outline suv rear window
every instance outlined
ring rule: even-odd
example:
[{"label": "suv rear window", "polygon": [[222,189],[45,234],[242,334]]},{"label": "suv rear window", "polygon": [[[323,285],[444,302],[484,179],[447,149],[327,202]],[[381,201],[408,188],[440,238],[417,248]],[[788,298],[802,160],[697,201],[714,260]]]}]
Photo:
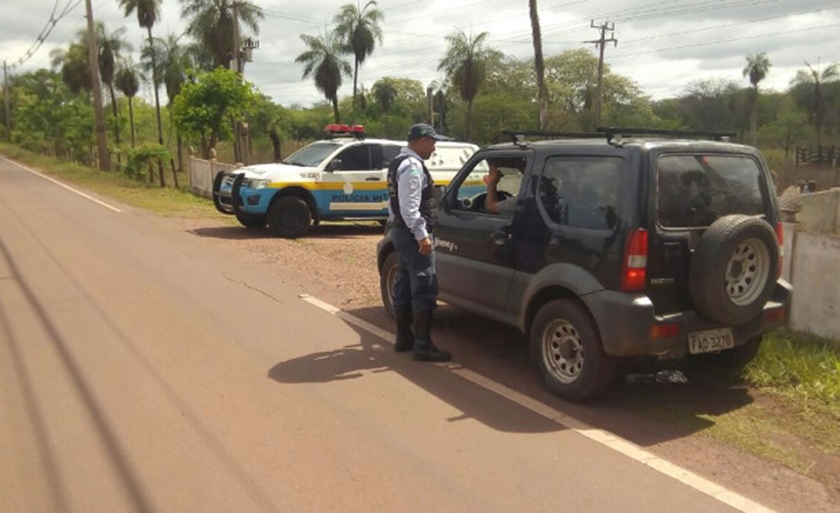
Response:
[{"label": "suv rear window", "polygon": [[761,215],[765,213],[761,170],[756,160],[747,156],[729,155],[665,155],[658,160],[658,221],[661,226],[674,228],[701,227],[709,226],[720,217],[732,214]]}]

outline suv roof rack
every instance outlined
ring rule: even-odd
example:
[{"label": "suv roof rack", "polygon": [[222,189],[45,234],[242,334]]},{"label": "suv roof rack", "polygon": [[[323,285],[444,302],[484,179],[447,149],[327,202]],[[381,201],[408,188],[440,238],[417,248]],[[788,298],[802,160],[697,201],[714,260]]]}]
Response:
[{"label": "suv roof rack", "polygon": [[669,137],[710,139],[718,141],[728,141],[736,136],[736,133],[725,132],[703,131],[672,130],[666,129],[644,128],[613,127],[600,127],[595,130],[606,136],[608,141],[612,144],[613,140],[622,136],[639,135],[652,135]]},{"label": "suv roof rack", "polygon": [[579,133],[567,132],[531,131],[526,130],[520,131],[502,131],[503,134],[509,136],[514,144],[521,145],[525,144],[524,137],[579,139],[593,139],[606,138],[608,144],[620,145],[622,136],[645,135],[651,135],[678,138],[688,138],[709,139],[727,142],[732,138],[736,137],[737,133],[706,131],[694,131],[648,128],[608,127],[598,127],[595,132],[583,132]]},{"label": "suv roof rack", "polygon": [[551,138],[583,139],[604,138],[605,134],[588,132],[583,133],[561,132],[535,131],[525,130],[515,131],[506,130],[501,133],[510,137],[511,141],[516,144],[525,144],[524,137]]}]

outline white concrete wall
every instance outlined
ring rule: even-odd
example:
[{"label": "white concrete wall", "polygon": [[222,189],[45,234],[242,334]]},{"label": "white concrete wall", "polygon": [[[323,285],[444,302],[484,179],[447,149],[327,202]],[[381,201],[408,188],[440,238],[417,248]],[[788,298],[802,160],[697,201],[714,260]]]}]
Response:
[{"label": "white concrete wall", "polygon": [[793,302],[791,310],[790,327],[795,330],[808,332],[824,337],[840,341],[840,237],[811,233],[799,230],[792,239],[791,264],[789,271],[790,281],[794,286]]},{"label": "white concrete wall", "polygon": [[236,168],[236,165],[230,164],[220,163],[214,160],[206,160],[190,157],[190,164],[189,168],[190,178],[190,190],[195,194],[208,198],[212,198],[212,191],[213,181],[216,175],[220,171],[229,171]]},{"label": "white concrete wall", "polygon": [[835,188],[827,191],[805,194],[802,197],[802,209],[797,215],[797,219],[800,224],[800,229],[806,231],[813,233],[829,234],[840,235],[840,188]]}]

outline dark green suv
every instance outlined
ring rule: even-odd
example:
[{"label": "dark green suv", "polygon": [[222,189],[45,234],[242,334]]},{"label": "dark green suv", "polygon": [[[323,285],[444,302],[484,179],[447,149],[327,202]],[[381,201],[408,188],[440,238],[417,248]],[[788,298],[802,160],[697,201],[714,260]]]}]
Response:
[{"label": "dark green suv", "polygon": [[[764,333],[783,326],[789,314],[792,287],[780,278],[782,233],[772,180],[764,159],[756,148],[728,142],[725,135],[626,129],[606,129],[597,134],[574,135],[552,134],[549,140],[524,140],[547,134],[519,133],[511,143],[491,145],[476,152],[454,178],[435,207],[434,239],[441,300],[518,328],[529,336],[532,354],[548,388],[565,399],[580,400],[602,393],[615,380],[617,359],[649,355],[672,358],[698,354],[729,367],[745,365],[756,355]],[[377,247],[383,302],[392,313],[390,293],[397,261],[388,233]],[[497,199],[507,200],[497,214],[489,214],[484,180],[489,163],[502,169]]]}]

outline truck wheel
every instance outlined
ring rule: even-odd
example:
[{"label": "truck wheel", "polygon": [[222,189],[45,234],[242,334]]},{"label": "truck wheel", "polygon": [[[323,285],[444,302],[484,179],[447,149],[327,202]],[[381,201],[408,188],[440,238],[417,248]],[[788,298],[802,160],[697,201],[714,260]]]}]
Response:
[{"label": "truck wheel", "polygon": [[583,306],[573,300],[567,299],[558,299],[547,303],[540,309],[531,326],[530,335],[530,345],[532,356],[539,369],[546,387],[557,396],[572,401],[579,401],[593,397],[603,392],[610,386],[616,375],[616,360],[605,353],[595,324]]},{"label": "truck wheel", "polygon": [[260,229],[266,227],[266,216],[256,215],[243,214],[237,213],[236,218],[240,224],[246,228],[255,229]]},{"label": "truck wheel", "polygon": [[393,287],[399,266],[399,258],[397,252],[393,250],[385,259],[380,270],[380,289],[382,300],[386,310],[390,317],[395,318],[395,312],[393,304],[392,295]]},{"label": "truck wheel", "polygon": [[760,315],[774,288],[779,271],[779,248],[774,230],[768,223],[760,218],[742,215],[729,215],[716,220],[700,238],[690,264],[689,273],[689,286],[690,294],[698,310],[710,319],[726,325],[737,325],[742,324]]},{"label": "truck wheel", "polygon": [[310,228],[312,216],[308,206],[306,202],[300,198],[293,196],[284,196],[273,202],[268,212],[267,220],[269,228],[274,235],[285,238],[297,238],[306,234]]}]

